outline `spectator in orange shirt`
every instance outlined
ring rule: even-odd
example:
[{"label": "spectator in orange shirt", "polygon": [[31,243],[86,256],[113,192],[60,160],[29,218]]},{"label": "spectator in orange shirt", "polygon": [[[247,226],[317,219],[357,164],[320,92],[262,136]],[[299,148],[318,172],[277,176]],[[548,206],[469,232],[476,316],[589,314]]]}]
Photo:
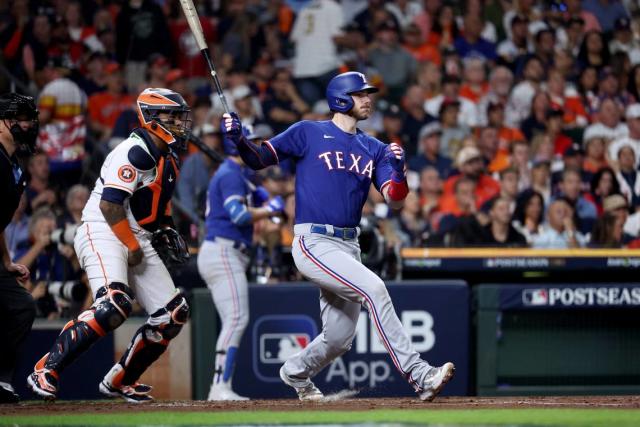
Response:
[{"label": "spectator in orange shirt", "polygon": [[526,140],[523,134],[519,129],[506,126],[505,121],[505,104],[498,102],[490,102],[487,108],[487,116],[488,126],[498,129],[498,139],[499,141],[498,148],[500,156],[507,156],[511,148],[511,145],[516,141]]},{"label": "spectator in orange shirt", "polygon": [[441,65],[441,56],[439,50],[434,46],[428,43],[423,39],[422,34],[419,28],[416,24],[411,24],[404,30],[403,37],[403,47],[414,57],[417,62],[431,62],[437,65]]},{"label": "spectator in orange shirt", "polygon": [[481,152],[476,147],[470,146],[461,148],[456,157],[456,165],[459,169],[460,173],[447,179],[444,185],[443,203],[451,203],[446,201],[454,196],[454,187],[456,182],[462,177],[472,180],[475,184],[474,194],[476,207],[479,207],[488,200],[497,195],[500,191],[499,183],[489,176],[485,171],[485,167]]},{"label": "spectator in orange shirt", "polygon": [[499,133],[497,128],[491,126],[487,126],[482,128],[478,129],[478,147],[482,154],[485,163],[489,172],[492,173],[498,172],[509,166],[508,150],[500,151],[499,148]]},{"label": "spectator in orange shirt", "polygon": [[578,94],[575,90],[567,88],[564,75],[558,70],[554,68],[548,72],[547,85],[547,89],[549,94],[551,107],[560,110],[564,111],[563,119],[565,126],[572,127],[585,127],[588,123],[588,116],[583,104]]},{"label": "spectator in orange shirt", "polygon": [[476,104],[478,104],[480,100],[489,90],[489,85],[486,79],[485,62],[482,57],[469,56],[463,60],[464,70],[463,78],[464,79],[460,89],[459,96],[467,99]]},{"label": "spectator in orange shirt", "polygon": [[440,201],[438,212],[439,216],[434,228],[440,235],[444,235],[455,229],[459,222],[460,218],[476,214],[477,212],[477,203],[474,192],[475,183],[472,179],[465,177],[461,177],[453,184],[453,194],[449,195],[443,195]]},{"label": "spectator in orange shirt", "polygon": [[89,97],[88,104],[89,122],[89,126],[92,131],[96,133],[99,140],[104,141],[108,140],[110,136],[117,119],[121,112],[131,107],[135,99],[125,91],[123,74],[118,63],[112,62],[105,67],[104,71],[107,77],[106,82],[106,89]]}]

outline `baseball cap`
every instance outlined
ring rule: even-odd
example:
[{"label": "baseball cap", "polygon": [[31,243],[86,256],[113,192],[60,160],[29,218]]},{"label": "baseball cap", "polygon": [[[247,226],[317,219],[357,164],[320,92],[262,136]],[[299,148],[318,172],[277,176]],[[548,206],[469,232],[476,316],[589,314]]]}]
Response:
[{"label": "baseball cap", "polygon": [[456,165],[461,166],[468,162],[477,158],[481,158],[482,157],[481,153],[477,147],[471,146],[466,146],[459,151],[456,156]]},{"label": "baseball cap", "polygon": [[555,108],[551,107],[553,108],[548,108],[545,114],[546,118],[548,119],[554,117],[563,117],[564,114],[562,110],[558,108]]},{"label": "baseball cap", "polygon": [[582,140],[584,145],[589,141],[596,138],[604,138],[608,139],[610,135],[604,131],[604,127],[596,125],[589,125],[585,130],[583,134]]},{"label": "baseball cap", "polygon": [[393,31],[397,33],[399,32],[399,29],[397,24],[395,20],[390,18],[384,21],[379,25],[378,26],[376,30],[379,32],[380,31]]},{"label": "baseball cap", "polygon": [[250,90],[249,86],[243,84],[243,85],[236,86],[236,87],[231,90],[231,95],[235,100],[242,99],[248,97],[252,95],[251,88]]},{"label": "baseball cap", "polygon": [[120,71],[120,66],[118,62],[112,61],[111,60],[104,68],[104,73],[108,75],[112,75]]},{"label": "baseball cap", "polygon": [[623,209],[628,209],[628,205],[627,201],[625,197],[619,194],[614,194],[606,197],[603,201],[603,210],[606,212],[610,212],[615,210],[625,208]]},{"label": "baseball cap", "polygon": [[602,80],[611,76],[615,76],[615,74],[612,67],[608,66],[606,66],[602,68],[599,73],[599,79]]},{"label": "baseball cap", "polygon": [[629,19],[625,17],[621,17],[621,18],[616,19],[614,25],[614,30],[619,31],[626,30],[630,30],[631,26],[630,20]]},{"label": "baseball cap", "polygon": [[433,121],[421,127],[419,134],[419,138],[420,140],[428,136],[429,136],[442,133],[442,130],[439,122],[437,121]]},{"label": "baseball cap", "polygon": [[536,169],[540,167],[545,167],[550,168],[551,166],[551,161],[546,159],[534,159],[532,163],[532,168]]},{"label": "baseball cap", "polygon": [[265,179],[269,179],[277,181],[282,181],[286,179],[287,179],[287,174],[283,171],[281,167],[277,166],[273,166],[266,169],[263,176]]},{"label": "baseball cap", "polygon": [[269,125],[265,124],[258,124],[253,126],[251,133],[247,137],[247,139],[251,140],[255,139],[266,140],[274,134],[273,129]]},{"label": "baseball cap", "polygon": [[149,67],[156,66],[162,66],[169,65],[169,62],[167,58],[162,54],[158,53],[155,53],[149,56],[148,65]]},{"label": "baseball cap", "polygon": [[390,104],[384,111],[383,115],[385,117],[398,118],[402,118],[402,112],[400,109],[400,107],[394,104]]},{"label": "baseball cap", "polygon": [[520,23],[524,23],[528,24],[529,22],[529,20],[527,16],[519,14],[516,14],[513,18],[511,22],[511,26],[513,26]]},{"label": "baseball cap", "polygon": [[635,103],[628,106],[625,113],[625,117],[628,119],[633,119],[640,118],[640,103]]},{"label": "baseball cap", "polygon": [[564,153],[563,153],[565,157],[570,157],[578,155],[582,155],[585,153],[584,152],[581,145],[576,143],[572,143],[569,147],[565,149]]},{"label": "baseball cap", "polygon": [[632,150],[637,159],[638,154],[635,143],[631,139],[627,137],[623,137],[615,141],[612,148],[613,152],[613,160],[617,160],[620,152],[623,148],[628,147]]},{"label": "baseball cap", "polygon": [[219,134],[218,130],[216,128],[213,124],[209,123],[204,123],[202,126],[198,127],[194,133],[199,137],[202,137],[206,135],[214,135]]}]

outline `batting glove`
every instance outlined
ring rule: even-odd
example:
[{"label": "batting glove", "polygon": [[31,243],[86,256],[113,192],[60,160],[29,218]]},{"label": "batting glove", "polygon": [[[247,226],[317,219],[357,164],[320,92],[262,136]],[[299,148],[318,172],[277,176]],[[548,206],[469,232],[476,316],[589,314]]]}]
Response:
[{"label": "batting glove", "polygon": [[238,115],[234,112],[226,113],[222,116],[220,129],[224,137],[226,137],[236,142],[242,134],[242,125]]},{"label": "batting glove", "polygon": [[405,154],[403,149],[399,145],[395,143],[391,143],[387,148],[386,158],[389,162],[393,170],[396,177],[401,177],[401,181],[405,176]]},{"label": "batting glove", "polygon": [[253,206],[255,207],[259,207],[263,206],[265,202],[269,200],[270,195],[266,188],[262,186],[259,186],[253,191],[252,196]]},{"label": "batting glove", "polygon": [[284,201],[282,197],[281,196],[277,196],[273,198],[272,198],[267,205],[266,208],[269,212],[275,215],[282,213],[284,210]]}]

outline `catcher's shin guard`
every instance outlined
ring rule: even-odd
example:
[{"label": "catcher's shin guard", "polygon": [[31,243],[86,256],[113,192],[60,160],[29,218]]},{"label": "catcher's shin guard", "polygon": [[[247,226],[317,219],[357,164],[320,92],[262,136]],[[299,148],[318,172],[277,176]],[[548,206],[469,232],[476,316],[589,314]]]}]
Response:
[{"label": "catcher's shin guard", "polygon": [[178,293],[165,307],[152,314],[144,325],[137,330],[129,346],[118,363],[122,368],[115,371],[119,373],[111,378],[105,378],[112,386],[117,387],[133,385],[150,365],[157,360],[166,349],[170,340],[176,337],[189,317],[189,307],[183,295]]},{"label": "catcher's shin guard", "polygon": [[133,295],[130,288],[126,284],[114,282],[98,290],[94,304],[75,319],[70,320],[64,327],[51,349],[35,366],[36,371],[45,369],[59,373],[100,338],[115,329],[123,323],[131,312]]}]

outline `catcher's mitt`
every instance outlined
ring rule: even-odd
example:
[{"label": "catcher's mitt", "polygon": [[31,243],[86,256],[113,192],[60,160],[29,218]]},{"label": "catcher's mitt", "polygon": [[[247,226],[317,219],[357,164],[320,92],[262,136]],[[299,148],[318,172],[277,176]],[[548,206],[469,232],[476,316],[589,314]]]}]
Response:
[{"label": "catcher's mitt", "polygon": [[189,258],[189,252],[185,241],[177,231],[171,228],[163,228],[153,232],[151,243],[159,256],[167,267],[184,264]]}]

